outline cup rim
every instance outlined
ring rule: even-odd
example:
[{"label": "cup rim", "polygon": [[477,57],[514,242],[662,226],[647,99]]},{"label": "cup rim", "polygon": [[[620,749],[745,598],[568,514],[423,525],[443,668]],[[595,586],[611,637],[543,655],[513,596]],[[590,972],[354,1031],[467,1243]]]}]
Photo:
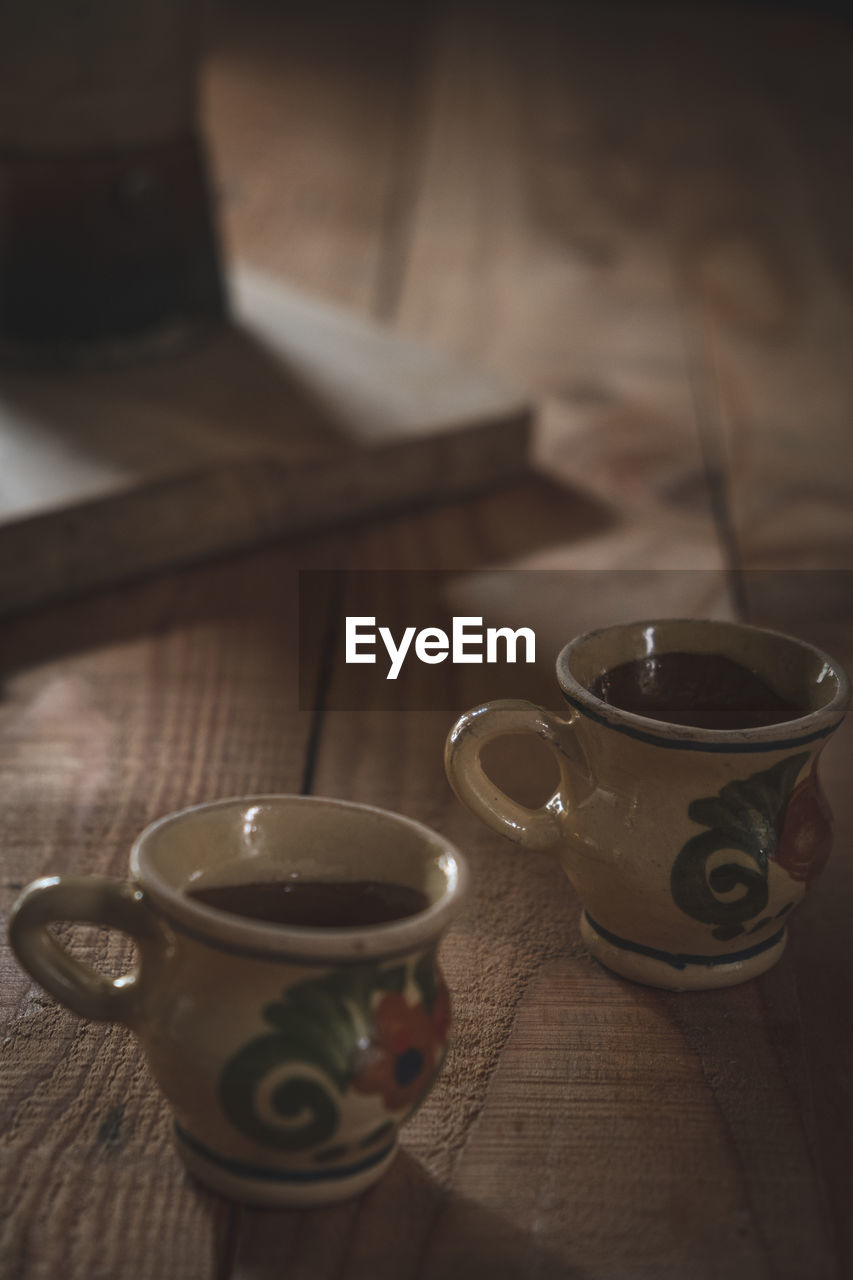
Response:
[{"label": "cup rim", "polygon": [[[342,962],[358,963],[413,952],[435,941],[457,915],[469,886],[469,868],[463,855],[448,839],[419,821],[374,805],[323,796],[309,796],[292,793],[268,793],[227,797],[192,805],[165,815],[146,826],[133,843],[130,855],[130,874],[150,906],[174,928],[216,948],[260,959],[278,960],[285,959],[326,966]],[[417,914],[381,924],[344,927],[318,927],[257,921],[224,912],[197,901],[170,885],[156,868],[149,853],[151,837],[165,827],[193,820],[197,814],[240,806],[261,805],[333,808],[352,814],[371,815],[390,826],[405,827],[433,851],[445,876],[445,889],[439,898]]]},{"label": "cup rim", "polygon": [[[735,621],[681,617],[662,617],[615,624],[589,630],[575,637],[562,648],[556,659],[557,678],[565,698],[575,709],[591,719],[641,740],[708,750],[762,750],[785,749],[829,736],[844,718],[851,696],[850,681],[844,668],[833,658],[811,643],[784,632]],[[794,719],[761,726],[721,729],[684,725],[643,716],[608,703],[594,694],[571,673],[570,660],[576,649],[599,636],[617,631],[633,631],[665,625],[690,625],[720,632],[740,632],[783,641],[809,654],[821,663],[824,671],[836,680],[836,692],[827,704]]]}]

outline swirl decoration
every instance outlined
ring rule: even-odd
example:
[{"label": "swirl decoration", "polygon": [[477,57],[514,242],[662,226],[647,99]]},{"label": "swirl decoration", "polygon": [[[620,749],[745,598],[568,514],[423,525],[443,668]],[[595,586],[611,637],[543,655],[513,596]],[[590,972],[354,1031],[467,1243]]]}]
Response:
[{"label": "swirl decoration", "polygon": [[[226,1116],[244,1135],[265,1146],[288,1151],[303,1151],[329,1141],[339,1128],[341,1098],[354,1081],[361,1046],[373,1031],[375,996],[385,993],[402,993],[407,981],[407,965],[399,964],[383,969],[369,963],[337,970],[286,989],[281,999],[264,1007],[262,1016],[272,1029],[248,1042],[226,1063],[219,1080],[219,1098]],[[427,1008],[432,1009],[438,989],[435,948],[429,949],[412,968],[412,976]]]},{"label": "swirl decoration", "polygon": [[[786,811],[798,774],[808,759],[808,753],[797,753],[748,778],[726,784],[716,796],[693,800],[688,809],[689,819],[710,829],[691,837],[680,850],[672,869],[670,883],[675,905],[692,918],[714,926],[712,935],[723,942],[745,932],[745,923],[761,915],[769,901],[768,865],[777,847]],[[708,868],[713,856],[723,850],[738,850],[751,860],[751,865],[736,861],[718,863]]]},{"label": "swirl decoration", "polygon": [[263,1145],[281,1150],[296,1151],[324,1142],[336,1132],[339,1119],[339,1108],[331,1089],[325,1087],[317,1077],[293,1075],[274,1087],[267,1107],[284,1122],[279,1125],[262,1113],[258,1103],[260,1090],[266,1076],[289,1061],[298,1061],[300,1056],[287,1036],[274,1033],[251,1041],[230,1060],[220,1078],[220,1097],[225,1111],[232,1123],[246,1136]]}]

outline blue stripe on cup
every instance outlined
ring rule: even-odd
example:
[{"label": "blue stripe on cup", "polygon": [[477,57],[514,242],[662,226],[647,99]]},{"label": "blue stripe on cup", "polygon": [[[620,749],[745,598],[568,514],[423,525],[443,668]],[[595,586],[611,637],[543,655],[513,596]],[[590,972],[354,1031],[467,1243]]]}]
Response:
[{"label": "blue stripe on cup", "polygon": [[177,1137],[195,1154],[233,1176],[273,1183],[306,1184],[340,1181],[361,1173],[381,1163],[393,1150],[396,1139],[385,1145],[378,1151],[354,1163],[344,1166],[328,1167],[316,1170],[278,1170],[263,1166],[256,1166],[221,1156],[211,1150],[187,1132],[175,1120],[174,1127]]},{"label": "blue stripe on cup", "polygon": [[712,968],[744,961],[772,948],[780,942],[785,932],[784,926],[766,940],[737,951],[714,955],[679,953],[671,953],[625,939],[611,932],[596,922],[586,911],[585,917],[592,930],[610,944],[622,950],[632,952],[666,964],[677,970],[683,970],[691,965]]}]

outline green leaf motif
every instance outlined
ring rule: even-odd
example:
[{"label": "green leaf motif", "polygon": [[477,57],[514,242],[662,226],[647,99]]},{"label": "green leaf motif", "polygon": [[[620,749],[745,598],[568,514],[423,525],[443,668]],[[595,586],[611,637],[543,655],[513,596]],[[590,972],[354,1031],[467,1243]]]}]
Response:
[{"label": "green leaf motif", "polygon": [[762,870],[766,870],[767,861],[775,849],[786,808],[801,768],[808,758],[808,753],[804,752],[784,759],[767,770],[759,772],[744,780],[734,781],[723,786],[717,796],[693,800],[688,809],[688,816],[692,821],[712,829],[733,848],[739,848],[753,857]]},{"label": "green leaf motif", "polygon": [[[786,810],[798,776],[808,757],[807,751],[786,758],[765,770],[724,785],[716,796],[697,799],[688,806],[688,818],[710,829],[688,839],[672,866],[670,885],[675,904],[692,918],[715,926],[712,934],[719,940],[730,940],[744,931],[745,923],[763,912],[769,900],[768,864],[777,846]],[[754,868],[735,861],[707,868],[713,855],[724,849],[737,849],[754,862]],[[739,887],[742,891],[737,897],[730,896]]]},{"label": "green leaf motif", "polygon": [[421,994],[423,1003],[427,1013],[432,1014],[438,990],[438,974],[436,948],[431,948],[420,957],[415,967],[414,974],[415,981]]},{"label": "green leaf motif", "polygon": [[[344,967],[285,989],[281,999],[264,1005],[261,1016],[271,1029],[244,1044],[224,1066],[219,1082],[219,1098],[226,1115],[243,1134],[264,1145],[278,1149],[299,1150],[330,1140],[339,1126],[339,1098],[349,1086],[355,1052],[372,1019],[372,1005],[377,992],[402,992],[406,982],[406,965],[399,964],[382,969],[374,963]],[[275,1114],[271,1119],[258,1113],[258,1092],[269,1074],[290,1064],[295,1068],[270,1092],[266,1108]],[[298,1071],[299,1063],[317,1070]]]},{"label": "green leaf motif", "polygon": [[256,1090],[267,1074],[293,1058],[290,1039],[284,1035],[273,1034],[252,1040],[229,1061],[220,1078],[220,1099],[227,1117],[246,1136],[265,1146],[286,1150],[300,1150],[326,1140],[336,1131],[339,1119],[339,1109],[332,1092],[314,1077],[294,1075],[286,1079],[271,1093],[270,1107],[283,1123],[274,1125],[259,1113],[256,1106]]}]

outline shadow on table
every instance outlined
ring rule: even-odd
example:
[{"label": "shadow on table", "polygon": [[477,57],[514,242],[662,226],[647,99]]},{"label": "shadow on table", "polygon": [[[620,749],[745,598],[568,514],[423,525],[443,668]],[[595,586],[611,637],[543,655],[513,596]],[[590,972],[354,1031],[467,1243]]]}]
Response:
[{"label": "shadow on table", "polygon": [[555,1280],[582,1280],[583,1272],[536,1240],[534,1232],[524,1231],[510,1220],[466,1197],[444,1190],[414,1157],[402,1150],[390,1170],[375,1187],[357,1200],[328,1208],[300,1212],[236,1209],[231,1248],[234,1274],[259,1280],[284,1274],[320,1280],[370,1275],[374,1280],[416,1276],[418,1280]]},{"label": "shadow on table", "polygon": [[189,566],[139,577],[108,588],[84,592],[4,618],[0,640],[0,677],[45,662],[214,621],[238,625],[259,623],[266,634],[295,632],[298,571],[305,569],[451,569],[464,571],[533,554],[540,548],[570,544],[609,529],[617,516],[596,498],[531,473],[493,492],[431,504],[411,504],[396,512],[310,535],[300,535],[247,551],[235,551]]}]

